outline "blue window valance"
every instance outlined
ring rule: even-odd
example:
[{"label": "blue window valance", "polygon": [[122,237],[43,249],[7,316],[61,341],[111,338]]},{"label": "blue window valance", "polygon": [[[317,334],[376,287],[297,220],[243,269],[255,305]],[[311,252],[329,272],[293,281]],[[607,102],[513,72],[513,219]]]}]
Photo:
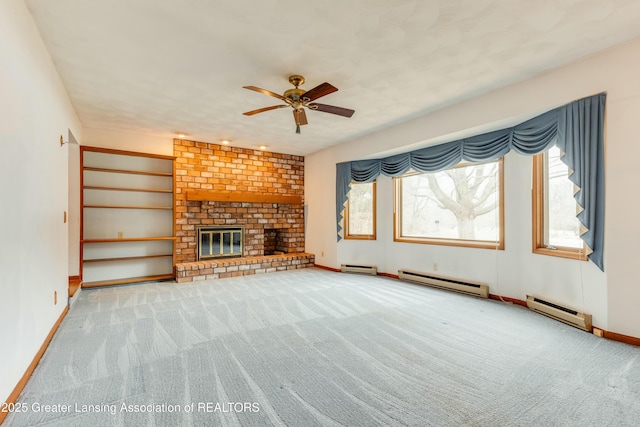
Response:
[{"label": "blue window valance", "polygon": [[576,201],[583,210],[576,216],[587,230],[581,237],[592,252],[588,256],[603,272],[604,216],[604,117],[606,94],[602,93],[575,101],[547,112],[515,126],[463,139],[424,148],[410,152],[379,159],[352,161],[337,164],[336,189],[336,217],[338,224],[338,242],[340,237],[342,217],[350,182],[371,182],[381,174],[392,177],[400,176],[411,169],[421,172],[435,172],[450,168],[462,161],[478,162],[500,158],[512,150],[522,155],[534,155],[544,152],[555,143],[565,154],[561,159],[573,172],[569,178],[579,189],[575,196]]}]

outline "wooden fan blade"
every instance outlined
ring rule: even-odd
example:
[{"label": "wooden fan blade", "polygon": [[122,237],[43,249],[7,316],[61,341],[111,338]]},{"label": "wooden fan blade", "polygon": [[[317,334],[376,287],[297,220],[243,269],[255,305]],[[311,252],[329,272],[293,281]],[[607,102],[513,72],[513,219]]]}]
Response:
[{"label": "wooden fan blade", "polygon": [[301,109],[302,110],[293,110],[294,119],[297,126],[298,125],[307,125],[308,123],[305,111]]},{"label": "wooden fan blade", "polygon": [[253,86],[243,86],[243,88],[251,90],[262,93],[266,95],[274,97],[282,100],[288,103],[291,101],[279,94],[260,88]]},{"label": "wooden fan blade", "polygon": [[330,84],[325,82],[307,91],[302,95],[302,99],[303,99],[307,102],[314,101],[314,100],[327,95],[334,92],[338,91],[338,89]]},{"label": "wooden fan blade", "polygon": [[319,111],[338,115],[350,118],[355,112],[355,110],[340,107],[316,103],[307,105],[310,109]]},{"label": "wooden fan blade", "polygon": [[275,109],[289,107],[288,105],[278,105],[274,106],[266,107],[263,108],[250,111],[243,113],[243,115],[250,116],[263,112],[273,110]]}]

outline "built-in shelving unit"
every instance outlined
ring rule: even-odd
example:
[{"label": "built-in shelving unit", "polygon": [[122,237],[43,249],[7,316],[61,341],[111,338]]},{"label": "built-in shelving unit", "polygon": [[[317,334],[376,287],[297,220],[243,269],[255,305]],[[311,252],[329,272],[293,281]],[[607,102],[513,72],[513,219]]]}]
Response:
[{"label": "built-in shelving unit", "polygon": [[175,254],[174,188],[175,184],[175,161],[174,157],[92,147],[82,147],[81,162],[82,208],[81,246],[83,287],[91,287],[169,279],[174,278]]}]

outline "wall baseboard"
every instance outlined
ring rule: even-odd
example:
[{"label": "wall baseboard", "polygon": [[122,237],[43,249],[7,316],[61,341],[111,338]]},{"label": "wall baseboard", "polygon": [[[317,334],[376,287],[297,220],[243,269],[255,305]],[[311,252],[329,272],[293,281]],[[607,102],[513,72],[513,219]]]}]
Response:
[{"label": "wall baseboard", "polygon": [[495,300],[511,303],[522,306],[526,308],[528,306],[527,305],[526,301],[514,298],[503,296],[493,294],[489,294],[489,298]]},{"label": "wall baseboard", "polygon": [[[325,266],[318,264],[314,264],[314,267],[334,272],[342,272],[342,270],[341,269]],[[382,272],[378,272],[377,275],[396,279],[400,279],[399,278],[397,274],[386,273]]]},{"label": "wall baseboard", "polygon": [[82,280],[80,276],[69,276],[69,281],[68,294],[69,298],[73,297],[82,284]]},{"label": "wall baseboard", "polygon": [[335,272],[341,272],[341,270],[339,269],[334,268],[326,266],[325,266],[318,264],[314,264],[314,267],[330,271]]},{"label": "wall baseboard", "polygon": [[620,342],[631,345],[638,346],[640,347],[640,338],[621,334],[609,331],[603,330],[603,337],[607,339]]},{"label": "wall baseboard", "polygon": [[[12,403],[16,403],[18,398],[35,369],[47,348],[59,326],[69,309],[66,305],[63,311],[49,333],[33,360],[20,380],[12,392],[7,399],[5,403],[9,404]],[[0,412],[0,425],[2,424],[9,412]]]}]

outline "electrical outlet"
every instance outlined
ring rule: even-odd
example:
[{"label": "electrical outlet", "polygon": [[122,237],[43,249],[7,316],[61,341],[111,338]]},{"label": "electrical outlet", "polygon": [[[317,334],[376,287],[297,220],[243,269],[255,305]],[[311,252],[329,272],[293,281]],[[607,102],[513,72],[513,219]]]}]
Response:
[{"label": "electrical outlet", "polygon": [[324,257],[324,251],[321,251],[321,256]]},{"label": "electrical outlet", "polygon": [[438,263],[433,263],[433,271],[438,271]]},{"label": "electrical outlet", "polygon": [[54,291],[54,305],[57,305],[57,291]]},{"label": "electrical outlet", "polygon": [[123,233],[124,232],[120,231],[116,234],[118,235],[118,239],[123,239]]},{"label": "electrical outlet", "polygon": [[67,221],[67,213],[68,212],[64,211],[64,223],[68,222]]}]

